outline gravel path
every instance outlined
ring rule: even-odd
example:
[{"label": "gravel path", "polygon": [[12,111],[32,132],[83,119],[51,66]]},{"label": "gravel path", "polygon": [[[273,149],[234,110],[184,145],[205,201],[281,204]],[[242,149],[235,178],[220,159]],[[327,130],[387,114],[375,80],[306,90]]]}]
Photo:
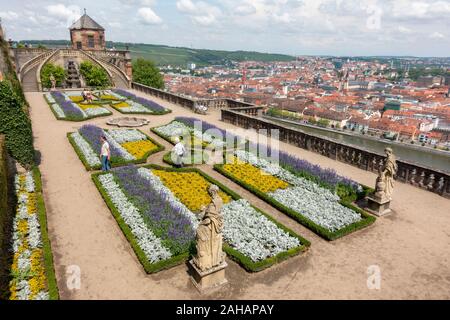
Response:
[{"label": "gravel path", "polygon": [[[392,207],[395,212],[389,216],[381,218],[372,226],[333,242],[327,242],[216,172],[211,167],[202,165],[203,170],[237,192],[284,224],[311,241],[313,246],[305,255],[299,256],[256,274],[249,274],[230,260],[227,275],[230,283],[226,289],[214,294],[210,298],[247,299],[394,299],[450,299],[450,291],[450,201],[434,194],[400,183],[396,185]],[[189,279],[186,266],[182,265],[154,275],[146,275],[131,248],[72,148],[65,135],[88,122],[106,127],[106,118],[95,119],[81,123],[57,121],[40,93],[30,93],[26,96],[30,104],[36,148],[40,153],[44,192],[48,213],[49,231],[55,258],[55,269],[62,299],[197,299],[202,298],[194,289]],[[342,174],[368,185],[373,185],[376,175],[281,142],[281,148],[320,165],[333,168]],[[170,144],[148,131],[150,127],[166,124],[178,115],[195,116],[224,128],[233,127],[219,121],[220,114],[217,110],[206,116],[195,115],[186,109],[152,98],[172,109],[173,113],[162,116],[143,116],[152,122],[142,130],[170,149]],[[381,271],[381,290],[369,290],[367,286],[367,268],[372,265],[378,265]],[[81,273],[81,289],[71,291],[66,284],[71,280],[70,266],[79,266]],[[162,164],[162,152],[149,157],[149,163]],[[113,110],[114,118],[120,114]]]}]

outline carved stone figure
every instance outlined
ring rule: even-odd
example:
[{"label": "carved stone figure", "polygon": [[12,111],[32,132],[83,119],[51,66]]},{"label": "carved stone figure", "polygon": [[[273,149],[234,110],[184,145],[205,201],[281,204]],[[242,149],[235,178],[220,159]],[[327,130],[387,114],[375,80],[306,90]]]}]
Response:
[{"label": "carved stone figure", "polygon": [[56,89],[56,80],[53,74],[51,74],[49,79],[51,83],[51,89],[54,90]]},{"label": "carved stone figure", "polygon": [[222,243],[223,217],[220,212],[223,205],[223,202],[219,194],[219,188],[215,185],[211,185],[208,190],[208,192],[212,198],[212,202],[202,210],[202,219],[198,227],[196,236],[197,246],[197,255],[193,260],[195,264],[202,272],[220,265],[224,262],[224,254],[222,251]]},{"label": "carved stone figure", "polygon": [[385,150],[386,158],[383,164],[379,170],[379,175],[377,179],[375,195],[381,199],[385,199],[392,200],[392,196],[394,184],[394,177],[397,172],[398,168],[395,157],[391,148],[387,147]]}]

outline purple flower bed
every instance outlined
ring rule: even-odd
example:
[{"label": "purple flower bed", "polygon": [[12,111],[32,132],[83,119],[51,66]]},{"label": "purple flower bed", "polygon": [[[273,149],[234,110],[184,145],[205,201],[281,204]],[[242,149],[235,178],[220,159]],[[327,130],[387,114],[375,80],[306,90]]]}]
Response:
[{"label": "purple flower bed", "polygon": [[167,113],[168,111],[166,108],[155,102],[147,99],[145,98],[139,97],[125,90],[119,89],[114,89],[113,92],[122,96],[126,97],[126,98],[134,101],[142,105],[151,111],[157,113]]},{"label": "purple flower bed", "polygon": [[65,116],[69,118],[84,119],[85,117],[81,109],[75,106],[74,105],[72,101],[66,100],[66,98],[61,92],[53,91],[55,92],[51,92],[51,94],[55,101],[61,108],[64,112]]},{"label": "purple flower bed", "polygon": [[[104,133],[103,129],[98,127],[94,125],[83,125],[79,130],[79,132],[86,140],[92,147],[97,154],[100,154],[102,145],[102,143],[100,139],[104,134]],[[114,145],[110,143],[110,147],[111,155],[112,158],[116,157],[120,158],[121,157],[121,153],[120,152]],[[114,159],[111,160],[114,162]]]},{"label": "purple flower bed", "polygon": [[190,220],[182,213],[180,209],[172,204],[168,195],[161,191],[156,190],[150,181],[140,175],[136,166],[128,166],[113,170],[116,177],[124,192],[139,209],[149,227],[155,235],[161,239],[164,245],[168,247],[172,254],[176,255],[184,253],[188,251],[195,236],[195,230],[193,230]]}]

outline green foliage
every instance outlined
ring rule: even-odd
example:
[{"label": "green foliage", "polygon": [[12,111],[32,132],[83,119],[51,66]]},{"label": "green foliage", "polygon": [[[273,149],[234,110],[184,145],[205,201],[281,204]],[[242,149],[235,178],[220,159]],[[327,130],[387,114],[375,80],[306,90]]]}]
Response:
[{"label": "green foliage", "polygon": [[23,107],[22,99],[17,96],[12,87],[9,81],[0,82],[0,133],[6,134],[6,144],[8,152],[22,165],[29,168],[34,164],[34,153],[31,123],[25,110]]},{"label": "green foliage", "polygon": [[324,127],[328,127],[330,123],[330,121],[326,119],[321,119],[316,123],[320,126]]},{"label": "green foliage", "polygon": [[87,86],[99,88],[105,88],[110,85],[110,81],[107,73],[102,67],[95,65],[89,61],[85,61],[80,64],[80,72],[86,82]]},{"label": "green foliage", "polygon": [[152,61],[148,60],[141,59],[137,59],[133,64],[133,81],[138,83],[159,89],[164,89],[164,79],[159,70]]},{"label": "green foliage", "polygon": [[56,81],[56,87],[61,87],[66,78],[66,74],[65,70],[61,67],[50,63],[46,63],[41,70],[41,81],[44,88],[51,88],[52,86],[50,79],[50,78],[52,74]]}]

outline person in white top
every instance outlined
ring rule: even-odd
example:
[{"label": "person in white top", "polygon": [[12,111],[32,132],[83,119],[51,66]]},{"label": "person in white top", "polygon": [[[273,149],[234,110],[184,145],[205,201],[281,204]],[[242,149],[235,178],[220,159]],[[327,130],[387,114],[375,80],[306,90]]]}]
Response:
[{"label": "person in white top", "polygon": [[185,155],[186,151],[184,144],[182,143],[178,137],[177,137],[174,139],[175,145],[172,150],[172,160],[177,168],[181,168],[183,165],[183,156]]},{"label": "person in white top", "polygon": [[102,171],[107,171],[111,169],[111,166],[110,161],[111,157],[110,146],[105,136],[102,136],[101,139],[102,144],[101,151],[101,155]]}]

